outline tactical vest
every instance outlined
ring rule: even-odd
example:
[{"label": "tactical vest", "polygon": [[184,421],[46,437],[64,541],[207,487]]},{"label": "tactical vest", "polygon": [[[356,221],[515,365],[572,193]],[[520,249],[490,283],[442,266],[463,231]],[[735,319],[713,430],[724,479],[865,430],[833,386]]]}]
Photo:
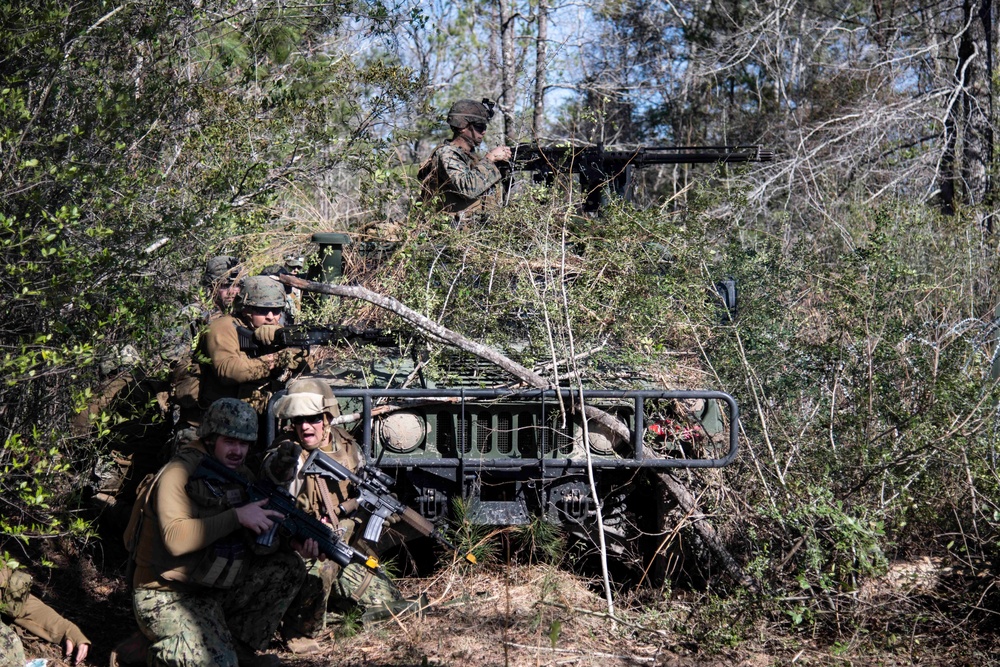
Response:
[{"label": "tactical vest", "polygon": [[[250,548],[246,531],[238,530],[223,538],[214,542],[205,549],[203,557],[190,576],[191,582],[212,588],[229,589],[239,580],[244,571],[244,566],[250,555]],[[221,512],[246,503],[249,499],[240,485],[210,480],[200,476],[197,469],[192,475],[186,487],[187,493],[194,503],[204,508]]]}]

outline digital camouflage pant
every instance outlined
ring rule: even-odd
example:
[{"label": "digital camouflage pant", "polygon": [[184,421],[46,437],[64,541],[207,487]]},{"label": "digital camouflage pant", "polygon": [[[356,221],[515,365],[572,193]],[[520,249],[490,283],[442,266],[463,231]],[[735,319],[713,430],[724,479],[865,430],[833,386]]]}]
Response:
[{"label": "digital camouflage pant", "polygon": [[0,667],[23,667],[26,661],[22,644],[19,637],[13,628],[0,621]]},{"label": "digital camouflage pant", "polygon": [[348,611],[358,605],[362,611],[374,606],[393,603],[402,599],[401,593],[392,581],[381,571],[373,571],[362,564],[352,563],[343,569],[331,561],[312,561],[302,586],[287,615],[283,632],[286,637],[304,636],[315,637],[326,629],[327,610],[331,608],[340,612]]},{"label": "digital camouflage pant", "polygon": [[296,553],[280,552],[269,556],[256,558],[242,581],[230,590],[206,589],[189,592],[179,592],[138,589],[133,593],[133,608],[140,629],[151,641],[147,664],[153,667],[199,667],[206,665],[221,667],[238,667],[238,650],[265,650],[300,586],[306,571],[301,558]]}]

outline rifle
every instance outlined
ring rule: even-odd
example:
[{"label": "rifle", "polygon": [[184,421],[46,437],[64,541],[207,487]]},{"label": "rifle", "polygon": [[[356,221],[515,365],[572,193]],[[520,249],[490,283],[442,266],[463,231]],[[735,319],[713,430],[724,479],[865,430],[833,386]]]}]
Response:
[{"label": "rifle", "polygon": [[313,327],[305,325],[293,325],[276,329],[274,341],[271,345],[263,345],[254,338],[253,330],[247,327],[237,326],[237,332],[240,350],[250,357],[255,358],[291,347],[307,348],[313,345],[327,345],[345,343],[368,344],[383,347],[397,347],[399,343],[396,336],[380,329],[363,329],[351,326],[343,327]]},{"label": "rifle", "polygon": [[287,490],[266,480],[250,481],[207,454],[202,460],[196,473],[200,478],[240,485],[252,502],[268,499],[267,508],[281,512],[285,516],[268,531],[258,536],[256,543],[265,547],[273,546],[279,528],[283,528],[294,538],[300,540],[313,539],[319,547],[320,552],[344,567],[353,562],[361,563],[374,570],[380,569],[376,558],[365,554],[344,542],[333,528],[296,507],[295,500]]},{"label": "rifle", "polygon": [[768,162],[774,159],[774,152],[757,145],[671,147],[642,147],[624,150],[606,150],[602,144],[583,146],[539,146],[533,143],[512,146],[512,158],[510,162],[498,165],[506,172],[505,180],[509,181],[509,174],[514,171],[531,171],[535,182],[552,184],[556,173],[579,174],[581,187],[586,196],[584,211],[595,211],[599,209],[604,185],[610,185],[619,196],[630,198],[634,169],[662,164],[678,164]]},{"label": "rifle", "polygon": [[[383,472],[372,466],[364,466],[355,473],[322,452],[316,449],[307,458],[302,470],[303,474],[312,475],[339,482],[350,481],[358,491],[359,495],[345,503],[344,511],[349,511],[355,503],[368,511],[371,515],[365,526],[363,538],[374,545],[380,538],[386,519],[395,514],[400,515],[401,519],[422,535],[433,538],[453,551],[459,551],[436,528],[431,522],[393,496],[389,488],[394,484],[394,480]],[[463,557],[471,563],[476,563],[476,557],[470,552]]]}]

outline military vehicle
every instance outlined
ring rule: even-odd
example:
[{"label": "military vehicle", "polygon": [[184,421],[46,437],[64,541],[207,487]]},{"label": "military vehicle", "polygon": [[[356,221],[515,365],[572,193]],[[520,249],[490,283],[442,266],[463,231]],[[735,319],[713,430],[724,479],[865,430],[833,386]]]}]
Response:
[{"label": "military vehicle", "polygon": [[[662,553],[669,503],[656,473],[678,468],[719,468],[732,462],[738,454],[738,405],[730,395],[716,391],[669,391],[645,388],[583,389],[582,404],[604,413],[583,418],[580,390],[568,387],[550,390],[509,388],[512,379],[487,362],[458,352],[444,355],[442,376],[450,379],[443,387],[420,371],[419,359],[387,354],[364,366],[319,367],[312,376],[329,382],[340,402],[343,426],[353,431],[369,460],[394,479],[397,497],[432,522],[446,523],[460,512],[468,522],[493,526],[527,525],[539,520],[556,526],[583,545],[598,545],[600,527],[613,560],[635,571],[662,576]],[[335,282],[340,272],[345,234],[318,234],[312,239],[321,249],[309,277],[320,282]],[[283,427],[270,412],[268,441]]]}]

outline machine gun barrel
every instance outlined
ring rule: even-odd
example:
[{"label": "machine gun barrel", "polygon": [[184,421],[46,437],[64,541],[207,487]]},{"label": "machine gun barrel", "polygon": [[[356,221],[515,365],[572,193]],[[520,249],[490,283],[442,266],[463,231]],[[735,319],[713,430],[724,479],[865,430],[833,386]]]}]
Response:
[{"label": "machine gun barrel", "polygon": [[634,151],[604,151],[605,159],[617,162],[631,163],[638,167],[659,164],[737,163],[752,162],[768,162],[774,160],[774,152],[759,145],[736,145],[730,146],[653,147],[644,147]]},{"label": "machine gun barrel", "polygon": [[595,211],[600,207],[604,187],[609,185],[618,195],[630,198],[634,170],[658,164],[679,164],[769,162],[775,158],[774,151],[755,145],[661,147],[657,146],[642,146],[631,149],[608,150],[602,145],[570,145],[540,146],[536,144],[519,144],[511,148],[512,157],[509,162],[497,164],[505,174],[505,187],[510,188],[510,174],[515,171],[531,171],[535,181],[552,185],[557,173],[577,174],[586,198],[584,210]]},{"label": "machine gun barrel", "polygon": [[[371,514],[364,531],[363,538],[371,543],[377,542],[380,536],[387,518],[395,514],[400,516],[402,520],[422,535],[433,538],[453,551],[459,551],[436,528],[431,522],[414,510],[401,502],[391,494],[390,488],[393,483],[391,478],[376,468],[370,466],[362,467],[357,474],[319,450],[315,450],[309,455],[302,469],[303,474],[317,476],[336,481],[348,481],[354,485],[358,492],[357,503]],[[464,555],[465,559],[472,563],[476,563],[476,557],[470,552]]]},{"label": "machine gun barrel", "polygon": [[257,543],[264,547],[272,545],[279,528],[286,530],[293,538],[300,540],[312,539],[317,543],[320,552],[344,567],[353,562],[361,563],[372,569],[379,569],[378,559],[367,555],[344,542],[331,527],[298,508],[288,491],[265,480],[250,481],[210,456],[204,456],[195,475],[205,479],[213,479],[242,487],[252,503],[267,498],[267,508],[281,512],[285,517],[275,523],[271,530],[258,536]]}]

